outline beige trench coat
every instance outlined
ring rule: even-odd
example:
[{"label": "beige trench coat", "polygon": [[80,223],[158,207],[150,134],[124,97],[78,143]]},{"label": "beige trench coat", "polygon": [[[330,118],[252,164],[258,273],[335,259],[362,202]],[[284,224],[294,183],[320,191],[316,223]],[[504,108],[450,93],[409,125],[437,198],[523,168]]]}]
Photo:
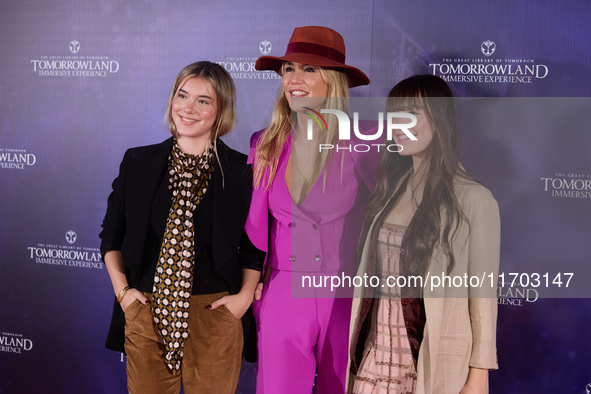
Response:
[{"label": "beige trench coat", "polygon": [[[469,224],[463,223],[452,243],[455,260],[455,267],[449,276],[476,276],[485,282],[481,288],[474,289],[443,287],[435,287],[431,290],[431,282],[426,275],[427,286],[424,290],[424,302],[426,321],[423,340],[420,347],[417,368],[417,387],[416,394],[458,394],[466,381],[470,367],[486,369],[497,369],[496,342],[496,329],[497,311],[496,288],[499,264],[500,242],[500,222],[498,206],[489,190],[479,184],[457,181],[456,191],[459,202]],[[356,296],[353,302],[350,332],[352,354],[354,354],[354,339],[361,324],[359,313],[363,289],[356,289]],[[446,270],[447,260],[441,249],[435,249],[429,269],[429,275],[441,277]],[[363,275],[368,269],[368,236],[356,275]],[[352,387],[353,378],[350,373],[348,388]],[[375,219],[372,228],[376,225]]]}]

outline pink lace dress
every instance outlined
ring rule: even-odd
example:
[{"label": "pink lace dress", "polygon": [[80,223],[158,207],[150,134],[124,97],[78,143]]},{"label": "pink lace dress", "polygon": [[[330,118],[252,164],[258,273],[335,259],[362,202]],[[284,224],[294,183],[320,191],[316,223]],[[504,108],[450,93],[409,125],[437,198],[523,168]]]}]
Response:
[{"label": "pink lace dress", "polygon": [[373,308],[370,330],[365,346],[364,354],[354,383],[353,394],[414,394],[416,386],[416,373],[405,326],[400,298],[400,287],[389,287],[386,283],[388,276],[398,277],[399,271],[399,260],[400,246],[406,227],[384,223],[379,232],[378,243],[378,257],[381,269],[381,283],[385,286],[380,288],[381,292],[381,297],[375,301],[377,306]]}]

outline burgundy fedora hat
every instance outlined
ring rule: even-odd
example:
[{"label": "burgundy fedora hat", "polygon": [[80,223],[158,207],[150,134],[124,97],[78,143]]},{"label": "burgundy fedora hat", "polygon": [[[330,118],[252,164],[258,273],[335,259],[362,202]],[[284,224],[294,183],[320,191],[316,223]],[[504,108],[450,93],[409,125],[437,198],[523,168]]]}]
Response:
[{"label": "burgundy fedora hat", "polygon": [[262,56],[257,59],[254,67],[258,70],[273,70],[280,74],[281,67],[284,62],[294,62],[336,69],[345,73],[348,77],[349,83],[349,87],[353,87],[369,84],[370,80],[362,71],[356,68],[345,64],[346,52],[344,41],[341,35],[337,32],[329,28],[320,26],[307,26],[296,28],[291,37],[284,57]]}]

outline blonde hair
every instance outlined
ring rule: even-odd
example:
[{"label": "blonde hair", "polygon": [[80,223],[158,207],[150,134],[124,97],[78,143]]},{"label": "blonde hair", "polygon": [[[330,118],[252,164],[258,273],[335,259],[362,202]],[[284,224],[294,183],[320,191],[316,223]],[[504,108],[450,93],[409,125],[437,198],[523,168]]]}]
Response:
[{"label": "blonde hair", "polygon": [[207,61],[200,61],[187,66],[177,75],[169,96],[165,117],[165,121],[168,125],[171,133],[175,138],[178,138],[178,132],[172,116],[172,103],[179,90],[189,78],[202,78],[208,88],[214,90],[216,97],[216,119],[211,130],[211,136],[213,141],[222,136],[230,132],[236,123],[235,101],[235,89],[233,81],[228,72],[220,65]]},{"label": "blonde hair", "polygon": [[[292,111],[282,88],[271,116],[271,122],[269,126],[262,134],[257,143],[255,156],[253,180],[255,188],[261,187],[266,174],[268,174],[268,179],[264,188],[269,188],[277,173],[279,158],[292,130],[296,125],[292,123]],[[328,88],[326,108],[337,109],[348,114],[348,80],[346,74],[336,69],[318,67],[321,76]],[[338,137],[338,122],[332,117],[327,118],[328,131],[322,135],[320,143],[334,145]],[[316,179],[332,155],[329,150],[324,150],[316,157],[315,169],[311,179]],[[311,188],[311,183],[307,189]]]}]

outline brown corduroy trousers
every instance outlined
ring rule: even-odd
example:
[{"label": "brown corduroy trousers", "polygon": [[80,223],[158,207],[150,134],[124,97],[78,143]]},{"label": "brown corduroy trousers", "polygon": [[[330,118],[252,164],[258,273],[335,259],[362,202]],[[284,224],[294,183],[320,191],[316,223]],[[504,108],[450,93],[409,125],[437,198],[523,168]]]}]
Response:
[{"label": "brown corduroy trousers", "polygon": [[[182,383],[184,394],[219,393],[236,393],[240,371],[243,345],[242,323],[240,319],[236,319],[224,305],[212,310],[205,309],[207,305],[228,293],[219,293],[206,295],[191,296],[189,315],[189,323],[190,333],[184,345],[184,355],[182,360],[180,373],[174,374],[170,371],[164,361],[165,349],[163,342],[154,322],[151,307],[135,301],[125,310],[125,348],[127,356],[128,391],[132,394],[178,394]],[[145,294],[150,300],[152,294]]]}]

